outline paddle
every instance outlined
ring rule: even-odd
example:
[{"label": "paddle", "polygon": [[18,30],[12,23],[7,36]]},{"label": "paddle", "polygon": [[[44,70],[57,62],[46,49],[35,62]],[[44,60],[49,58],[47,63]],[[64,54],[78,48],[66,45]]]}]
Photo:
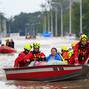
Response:
[{"label": "paddle", "polygon": [[89,61],[89,59],[88,57],[86,61],[85,61],[84,65],[88,65]]}]

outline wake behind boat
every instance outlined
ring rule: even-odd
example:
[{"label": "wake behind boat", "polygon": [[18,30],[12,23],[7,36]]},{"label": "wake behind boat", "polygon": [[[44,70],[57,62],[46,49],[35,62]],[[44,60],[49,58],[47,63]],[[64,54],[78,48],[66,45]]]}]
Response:
[{"label": "wake behind boat", "polygon": [[87,66],[83,65],[46,65],[44,66],[38,66],[23,68],[10,68],[4,69],[5,71],[7,80],[22,80],[37,81],[48,81],[48,82],[52,81],[56,81],[72,79],[84,78],[82,77],[86,78],[89,72],[89,67],[86,65]]}]

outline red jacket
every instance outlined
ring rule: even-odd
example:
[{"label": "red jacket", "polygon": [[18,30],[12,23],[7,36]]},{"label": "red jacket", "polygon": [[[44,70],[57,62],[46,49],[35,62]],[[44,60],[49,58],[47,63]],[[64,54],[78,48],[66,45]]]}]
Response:
[{"label": "red jacket", "polygon": [[82,45],[80,41],[77,45],[76,43],[76,46],[74,48],[74,58],[78,58],[78,62],[81,64],[85,64],[84,63],[87,59],[89,56],[89,42],[86,43],[86,45]]},{"label": "red jacket", "polygon": [[29,60],[28,59],[32,61],[36,61],[34,60],[41,61],[45,61],[45,54],[41,52],[37,52],[37,53],[33,51],[29,53],[25,56],[25,60]]},{"label": "red jacket", "polygon": [[26,64],[23,60],[25,59],[23,58],[27,55],[23,50],[23,53],[22,51],[16,59],[14,65],[14,67],[22,67],[26,65]]}]

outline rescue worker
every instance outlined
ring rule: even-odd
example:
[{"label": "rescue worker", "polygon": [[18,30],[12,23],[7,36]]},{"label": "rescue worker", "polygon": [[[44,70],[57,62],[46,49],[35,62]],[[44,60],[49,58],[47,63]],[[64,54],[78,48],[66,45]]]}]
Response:
[{"label": "rescue worker", "polygon": [[80,36],[80,42],[77,43],[74,48],[74,55],[71,57],[69,62],[71,63],[69,64],[85,64],[85,63],[89,57],[89,44],[87,35],[84,34]]},{"label": "rescue worker", "polygon": [[40,43],[33,43],[33,51],[32,51],[25,56],[25,62],[28,62],[29,64],[33,61],[46,61],[46,58],[44,53],[40,51]]},{"label": "rescue worker", "polygon": [[68,61],[69,59],[69,51],[67,46],[63,46],[61,49],[61,54],[64,60],[64,61]]},{"label": "rescue worker", "polygon": [[62,59],[60,55],[60,53],[59,55],[56,48],[52,48],[51,50],[51,54],[48,56],[46,60],[48,61],[53,60],[57,60],[62,61]]},{"label": "rescue worker", "polygon": [[74,49],[75,45],[79,42],[77,41],[73,41],[71,44],[71,48],[69,48],[69,55],[68,53],[69,57],[70,58],[74,53]]},{"label": "rescue worker", "polygon": [[29,53],[32,48],[32,46],[28,43],[26,43],[24,47],[24,51],[22,51],[16,59],[15,62],[14,67],[23,67],[27,65],[24,61],[24,57]]}]

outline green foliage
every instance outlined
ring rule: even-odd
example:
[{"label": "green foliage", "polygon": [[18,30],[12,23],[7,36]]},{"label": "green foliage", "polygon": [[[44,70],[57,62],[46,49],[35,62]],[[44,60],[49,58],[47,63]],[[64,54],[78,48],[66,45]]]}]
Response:
[{"label": "green foliage", "polygon": [[[87,34],[89,37],[89,0],[82,0],[82,12],[83,16],[82,14],[82,20],[83,24],[82,25],[83,29],[83,33]],[[72,22],[73,24],[73,31],[78,35],[80,28],[80,3],[77,2],[73,4],[72,14],[73,16]]]},{"label": "green foliage", "polygon": [[73,5],[72,9],[73,7],[72,12],[72,27],[73,33],[76,33],[76,35],[79,35],[80,29],[80,8],[78,7],[80,7],[79,3],[73,3]]},{"label": "green foliage", "polygon": [[64,34],[64,35],[68,33],[69,31],[69,13],[67,11],[67,14],[66,12],[64,16],[63,19],[64,17],[63,22],[64,22],[63,27],[65,28],[63,28],[65,33]]},{"label": "green foliage", "polygon": [[83,31],[86,35],[87,33],[89,37],[89,0],[83,0]]},{"label": "green foliage", "polygon": [[[25,33],[26,30],[27,32],[32,33],[33,31],[34,28],[36,32],[41,33],[43,32],[44,25],[46,25],[47,26],[46,29],[47,31],[48,26],[48,13],[50,17],[49,18],[50,18],[49,21],[51,18],[51,11],[45,11],[44,13],[40,12],[30,13],[22,13],[14,17],[14,18],[9,21],[10,27],[10,29],[11,27],[10,32],[21,32]],[[76,34],[77,35],[79,35],[80,29],[80,3],[76,1],[74,1],[72,5],[72,32]],[[52,2],[61,3],[61,5],[63,8],[63,26],[64,34],[66,33],[64,32],[69,32],[69,0],[52,0]],[[89,0],[82,0],[83,5],[82,3],[83,9],[82,7],[83,15],[82,17],[83,21],[83,33],[88,34],[89,36]],[[58,32],[60,36],[61,30],[61,18],[60,5],[56,5],[56,9],[57,7],[58,9]],[[55,5],[54,6],[52,5],[53,18],[53,22],[54,36],[55,34],[55,9],[53,9],[53,8]],[[51,24],[49,25],[50,27],[50,31],[51,29]],[[44,20],[45,18],[45,22]],[[27,25],[28,23],[28,27]]]},{"label": "green foliage", "polygon": [[36,12],[34,13],[21,13],[21,14],[14,17],[15,18],[10,19],[9,24],[10,22],[10,28],[11,32],[23,32],[25,35],[25,31],[28,33],[32,33],[33,29],[35,29],[36,25],[38,29],[39,27],[39,32],[41,29],[41,25],[40,27],[41,23],[40,25],[41,21],[41,12]]}]

